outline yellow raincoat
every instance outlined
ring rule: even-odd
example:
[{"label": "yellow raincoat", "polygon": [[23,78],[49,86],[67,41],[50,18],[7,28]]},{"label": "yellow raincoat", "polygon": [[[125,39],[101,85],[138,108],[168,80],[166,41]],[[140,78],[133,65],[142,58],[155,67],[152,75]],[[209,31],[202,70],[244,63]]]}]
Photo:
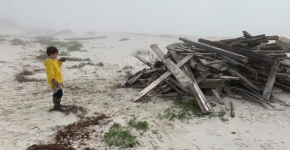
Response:
[{"label": "yellow raincoat", "polygon": [[46,59],[44,62],[45,68],[46,66],[47,81],[49,85],[52,89],[53,86],[51,81],[54,77],[58,83],[62,83],[63,81],[62,74],[60,68],[60,67],[62,64],[62,62],[55,59]]}]

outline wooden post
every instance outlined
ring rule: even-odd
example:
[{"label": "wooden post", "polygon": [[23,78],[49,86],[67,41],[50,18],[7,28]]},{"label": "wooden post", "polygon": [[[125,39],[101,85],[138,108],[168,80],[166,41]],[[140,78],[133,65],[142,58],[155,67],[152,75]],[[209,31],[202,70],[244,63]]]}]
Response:
[{"label": "wooden post", "polygon": [[272,90],[276,77],[277,72],[279,67],[279,63],[280,64],[278,60],[277,60],[275,64],[273,64],[270,74],[268,78],[268,80],[265,86],[262,97],[266,99],[269,99],[270,97],[270,93],[271,95]]}]

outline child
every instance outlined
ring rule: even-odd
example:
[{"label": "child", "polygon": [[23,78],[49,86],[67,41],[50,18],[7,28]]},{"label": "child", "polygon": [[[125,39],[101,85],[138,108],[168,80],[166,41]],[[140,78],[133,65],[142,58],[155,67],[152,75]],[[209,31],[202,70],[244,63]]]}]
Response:
[{"label": "child", "polygon": [[58,50],[56,47],[52,46],[51,46],[47,48],[46,52],[47,54],[50,58],[46,59],[44,62],[45,68],[46,66],[47,81],[49,85],[52,89],[53,93],[53,100],[54,106],[53,110],[59,111],[63,111],[60,104],[62,96],[63,96],[63,90],[62,92],[63,83],[62,85],[63,80],[61,72],[60,67],[62,64],[62,62],[65,62],[66,58],[62,57],[60,59],[56,60],[58,54]]}]

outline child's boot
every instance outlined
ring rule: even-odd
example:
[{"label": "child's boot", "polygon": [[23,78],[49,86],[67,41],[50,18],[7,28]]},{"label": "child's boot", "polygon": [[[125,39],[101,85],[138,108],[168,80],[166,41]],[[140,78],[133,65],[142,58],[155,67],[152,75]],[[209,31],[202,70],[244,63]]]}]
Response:
[{"label": "child's boot", "polygon": [[60,104],[59,106],[60,102],[59,98],[57,98],[53,96],[54,109],[52,110],[59,111],[63,111],[63,109],[61,109]]},{"label": "child's boot", "polygon": [[60,108],[66,107],[65,106],[60,104],[61,102],[61,98],[58,98],[58,104]]}]

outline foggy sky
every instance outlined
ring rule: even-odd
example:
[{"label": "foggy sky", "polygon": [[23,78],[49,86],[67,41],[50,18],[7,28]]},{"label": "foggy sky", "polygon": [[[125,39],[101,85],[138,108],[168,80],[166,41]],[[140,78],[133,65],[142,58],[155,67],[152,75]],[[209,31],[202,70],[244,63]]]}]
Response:
[{"label": "foggy sky", "polygon": [[193,35],[198,36],[217,36],[221,37],[232,36],[242,36],[242,30],[246,30],[252,34],[282,35],[290,37],[290,0],[197,0],[0,0],[0,18],[8,18],[13,20],[24,26],[29,27],[60,29],[75,29],[89,31],[101,31],[124,32],[159,34]]}]

